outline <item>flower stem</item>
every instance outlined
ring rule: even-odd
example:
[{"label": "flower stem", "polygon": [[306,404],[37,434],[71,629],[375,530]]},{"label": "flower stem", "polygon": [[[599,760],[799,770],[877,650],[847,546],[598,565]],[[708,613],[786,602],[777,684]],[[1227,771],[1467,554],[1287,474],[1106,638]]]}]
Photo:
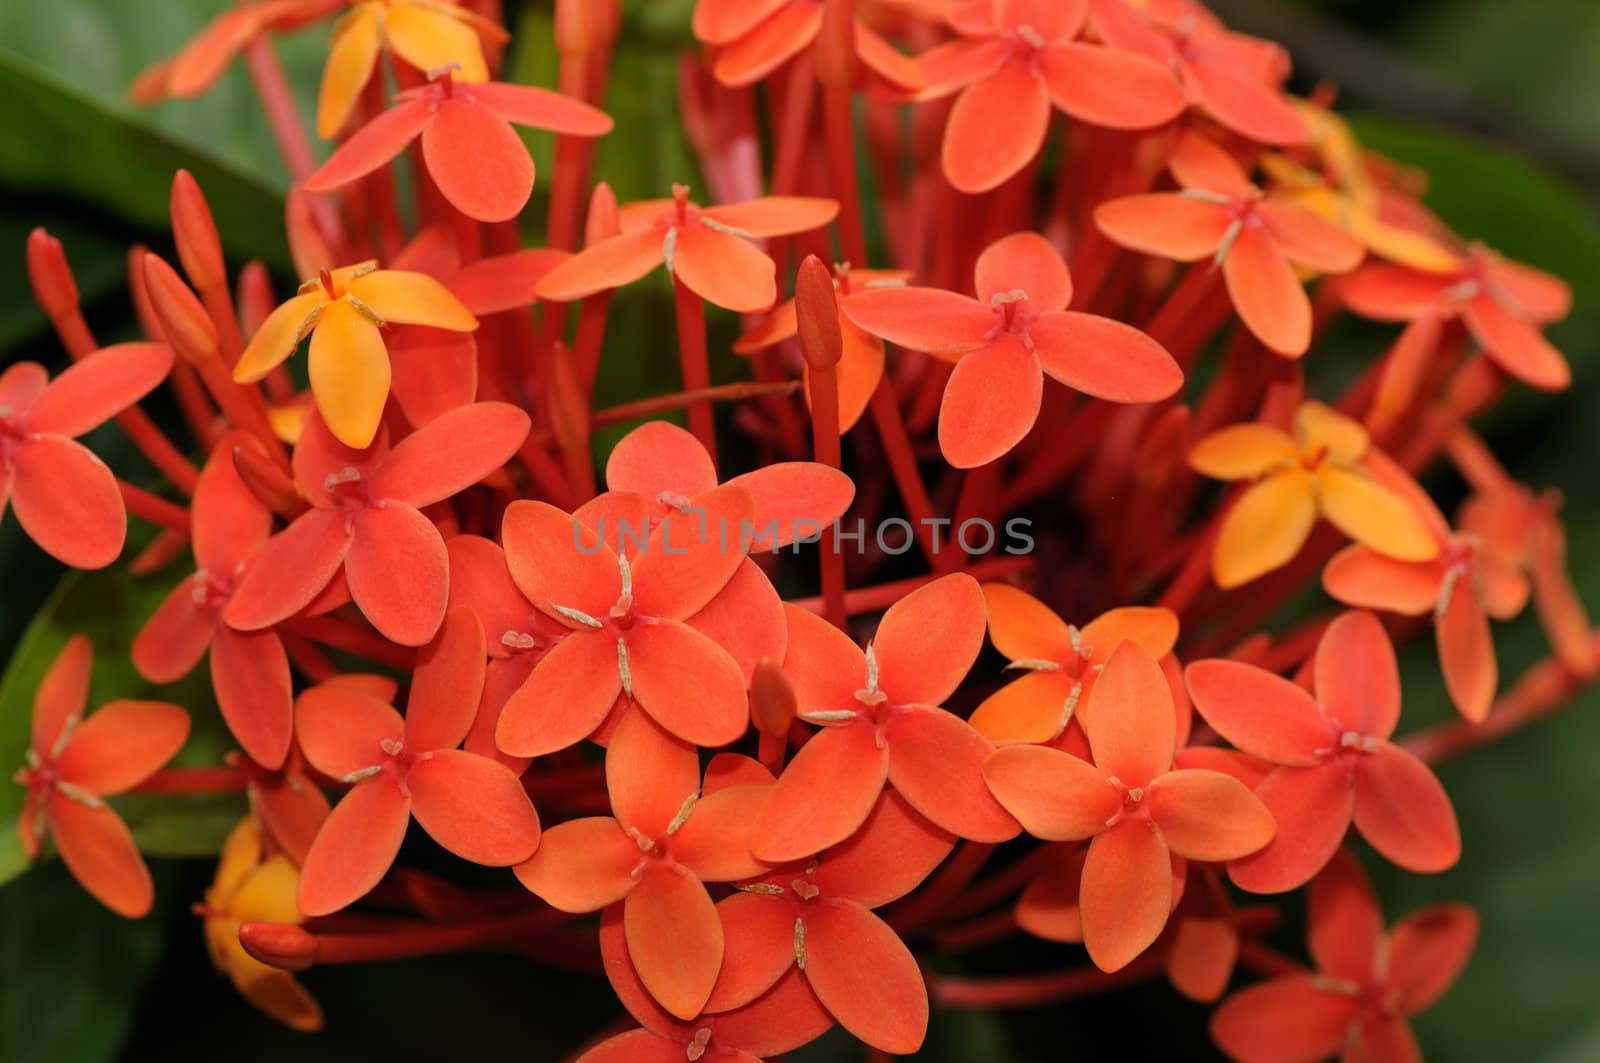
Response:
[{"label": "flower stem", "polygon": [[800,389],[800,381],[786,380],[774,383],[740,382],[652,397],[602,409],[591,415],[591,426],[598,427],[619,424],[669,411],[717,401],[738,401],[775,396],[791,395]]},{"label": "flower stem", "polygon": [[138,794],[211,794],[244,791],[250,780],[249,774],[237,768],[225,767],[170,767],[157,772],[128,792]]},{"label": "flower stem", "polygon": [[184,535],[189,534],[191,526],[190,513],[186,509],[118,478],[117,484],[128,512],[142,520]]},{"label": "flower stem", "polygon": [[969,979],[937,975],[929,975],[929,992],[934,1001],[946,1007],[983,1009],[1031,1007],[1094,995],[1143,981],[1160,974],[1164,957],[1154,952],[1148,952],[1117,971],[1108,973],[1089,967],[1074,970],[1009,978]]},{"label": "flower stem", "polygon": [[[710,377],[703,300],[675,275],[673,279],[680,360],[685,393],[693,393],[710,389]],[[706,400],[694,400],[687,407],[690,430],[709,454],[714,466],[718,460],[712,406]]]}]

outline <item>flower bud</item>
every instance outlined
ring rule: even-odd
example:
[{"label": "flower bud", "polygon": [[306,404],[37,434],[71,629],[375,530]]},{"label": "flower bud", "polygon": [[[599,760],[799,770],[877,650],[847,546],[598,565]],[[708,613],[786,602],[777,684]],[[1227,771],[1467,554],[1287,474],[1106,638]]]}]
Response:
[{"label": "flower bud", "polygon": [[820,371],[833,368],[842,358],[842,334],[833,280],[830,271],[815,255],[809,255],[800,265],[796,281],[796,313],[798,336],[801,351],[811,369]]},{"label": "flower bud", "polygon": [[215,326],[200,300],[171,266],[155,253],[147,253],[144,259],[144,276],[151,307],[168,341],[177,353],[190,362],[200,362],[218,355],[218,336]]},{"label": "flower bud", "polygon": [[188,171],[179,168],[174,177],[169,200],[171,220],[178,256],[188,279],[201,291],[213,290],[226,284],[226,268],[220,240],[210,209],[198,184]]},{"label": "flower bud", "polygon": [[855,38],[856,0],[825,0],[822,21],[814,51],[818,83],[827,88],[848,91],[854,83],[856,62]]},{"label": "flower bud", "polygon": [[298,186],[292,186],[286,198],[285,211],[285,223],[288,242],[297,275],[303,278],[315,278],[322,269],[335,265],[338,260],[328,245],[316,220],[309,195]]},{"label": "flower bud", "polygon": [[604,239],[617,235],[620,231],[617,199],[609,183],[602,181],[597,183],[591,197],[586,222],[585,245],[590,246]]},{"label": "flower bud", "polygon": [[60,242],[40,226],[30,233],[27,243],[27,262],[34,298],[50,319],[54,320],[75,313],[79,302],[78,289]]},{"label": "flower bud", "polygon": [[130,292],[136,316],[146,337],[157,342],[168,343],[164,330],[151,302],[144,267],[144,259],[150,253],[147,247],[137,244],[130,247],[127,258]]},{"label": "flower bud", "polygon": [[273,460],[254,446],[241,443],[233,448],[232,455],[235,468],[246,487],[271,511],[290,520],[304,510],[305,505],[294,483]]},{"label": "flower bud", "polygon": [[239,926],[239,939],[246,952],[259,961],[272,967],[293,971],[307,970],[315,963],[319,947],[316,936],[296,925],[266,922],[250,922]]},{"label": "flower bud", "polygon": [[749,703],[752,720],[756,729],[765,735],[782,738],[787,735],[797,712],[796,696],[792,686],[784,674],[778,661],[771,658],[763,658],[756,666],[752,678]]},{"label": "flower bud", "polygon": [[246,340],[252,336],[266,318],[278,304],[269,272],[263,262],[251,259],[241,270],[238,281],[237,303],[240,327]]}]

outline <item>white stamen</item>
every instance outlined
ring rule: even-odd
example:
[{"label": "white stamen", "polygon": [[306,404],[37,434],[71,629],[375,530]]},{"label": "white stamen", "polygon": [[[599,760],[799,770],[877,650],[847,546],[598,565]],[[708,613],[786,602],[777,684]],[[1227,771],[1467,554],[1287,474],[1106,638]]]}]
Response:
[{"label": "white stamen", "polygon": [[324,488],[326,492],[331,493],[341,484],[355,482],[360,480],[360,473],[352,466],[346,466],[343,470],[327,475],[324,481]]},{"label": "white stamen", "polygon": [[623,690],[631,699],[633,695],[632,679],[628,653],[625,640],[619,638],[617,642],[618,668]]},{"label": "white stamen", "polygon": [[686,823],[700,799],[699,793],[692,793],[685,799],[678,812],[666,829],[668,835],[674,834]]},{"label": "white stamen", "polygon": [[818,724],[841,723],[853,721],[858,716],[854,710],[820,710],[822,711],[802,712],[797,714],[799,718],[807,722]]},{"label": "white stamen", "polygon": [[675,255],[678,232],[675,226],[668,229],[663,240],[663,254],[666,267],[669,273],[675,273]]},{"label": "white stamen", "polygon": [[603,626],[601,622],[588,614],[574,608],[559,605],[552,603],[552,607],[564,618],[591,628],[599,629]]}]

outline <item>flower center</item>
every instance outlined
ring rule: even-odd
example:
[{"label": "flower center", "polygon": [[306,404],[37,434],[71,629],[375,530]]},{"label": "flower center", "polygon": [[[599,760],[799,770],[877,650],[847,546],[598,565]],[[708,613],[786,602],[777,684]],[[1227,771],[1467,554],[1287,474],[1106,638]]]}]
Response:
[{"label": "flower center", "polygon": [[330,497],[333,508],[349,511],[354,511],[366,508],[372,503],[359,471],[350,465],[325,477],[324,488]]},{"label": "flower center", "polygon": [[1143,802],[1147,795],[1147,789],[1143,786],[1130,786],[1115,776],[1110,776],[1108,781],[1121,798],[1121,808],[1106,822],[1108,828],[1130,818],[1145,817],[1147,813]]},{"label": "flower center", "polygon": [[231,571],[214,571],[207,569],[199,569],[194,576],[191,593],[194,602],[210,615],[216,615],[226,606],[234,591],[241,566],[237,566]]},{"label": "flower center", "polygon": [[1007,292],[997,292],[990,297],[990,305],[995,314],[995,323],[984,338],[991,341],[1003,335],[1013,335],[1022,341],[1030,352],[1035,348],[1029,332],[1031,325],[1038,315],[1028,309],[1028,293],[1021,289],[1013,289]]}]

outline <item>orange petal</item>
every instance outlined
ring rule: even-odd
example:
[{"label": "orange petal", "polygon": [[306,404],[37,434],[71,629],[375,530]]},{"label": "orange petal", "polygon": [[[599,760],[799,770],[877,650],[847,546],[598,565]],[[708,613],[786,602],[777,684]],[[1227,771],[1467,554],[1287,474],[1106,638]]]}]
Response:
[{"label": "orange petal", "polygon": [[1074,709],[1073,693],[1080,690],[1079,682],[1054,669],[1030,671],[998,690],[979,705],[970,718],[971,725],[993,743],[1047,742],[1059,735],[1071,717],[1070,709]]},{"label": "orange petal", "polygon": [[895,705],[941,705],[963,681],[982,648],[986,623],[983,594],[976,580],[964,574],[951,574],[933,581],[905,596],[883,615],[873,642],[879,670],[879,687]]},{"label": "orange petal", "polygon": [[727,44],[744,35],[774,13],[787,5],[787,0],[701,0],[695,7],[691,22],[691,31],[701,43],[709,45]]},{"label": "orange petal", "polygon": [[1170,689],[1157,661],[1135,643],[1123,642],[1111,654],[1094,688],[1095,712],[1086,727],[1096,764],[1107,777],[1115,777],[1129,787],[1143,786],[1171,768],[1176,742],[1176,722]]},{"label": "orange petal", "polygon": [[946,385],[940,408],[938,430],[940,448],[947,462],[958,468],[969,469],[988,464],[1010,452],[1033,428],[1041,406],[1043,383],[1039,357],[1014,337],[1002,337],[995,342],[968,354],[958,362]]},{"label": "orange petal", "polygon": [[1328,594],[1344,604],[1364,608],[1378,609],[1410,616],[1420,616],[1433,609],[1440,591],[1440,570],[1435,564],[1397,561],[1356,543],[1344,549],[1330,559],[1322,574],[1323,585]]},{"label": "orange petal", "polygon": [[235,446],[254,448],[254,442],[243,433],[231,432],[218,440],[199,478],[193,497],[193,537],[195,558],[200,567],[217,571],[230,570],[242,562],[267,539],[272,527],[272,515],[245,484],[237,470],[233,456]]},{"label": "orange petal", "polygon": [[173,353],[162,343],[126,343],[103,348],[75,363],[50,382],[29,406],[28,428],[31,432],[64,436],[70,438],[80,436],[138,401],[162,382],[173,367]]},{"label": "orange petal", "polygon": [[1297,555],[1309,536],[1317,514],[1312,476],[1300,467],[1291,467],[1271,474],[1247,489],[1227,513],[1215,545],[1212,561],[1213,577],[1219,587],[1229,589],[1245,584],[1288,563]]},{"label": "orange petal", "polygon": [[799,713],[841,710],[857,704],[854,694],[865,686],[865,662],[863,652],[847,635],[817,615],[785,602],[785,613],[789,634],[784,661],[784,673],[794,690]]},{"label": "orange petal", "polygon": [[911,94],[920,92],[928,83],[917,60],[898,51],[861,19],[857,19],[854,24],[853,43],[858,63],[893,92]]},{"label": "orange petal", "polygon": [[1183,372],[1162,345],[1139,330],[1107,317],[1069,311],[1044,315],[1032,323],[1029,330],[1040,366],[1055,380],[1087,395],[1115,402],[1134,403],[1156,402],[1173,396],[1183,384]]},{"label": "orange petal", "polygon": [[782,196],[766,196],[757,199],[708,207],[701,212],[701,218],[752,237],[761,238],[790,235],[822,228],[832,222],[840,211],[836,200],[814,197]]},{"label": "orange petal", "polygon": [[42,759],[51,754],[64,728],[82,716],[87,705],[93,653],[91,644],[86,635],[79,634],[70,637],[50,665],[34,692],[30,748]]},{"label": "orange petal", "polygon": [[1120,607],[1109,610],[1085,626],[1082,631],[1082,642],[1090,656],[1103,662],[1124,639],[1136,643],[1152,657],[1161,660],[1171,652],[1177,640],[1179,628],[1177,616],[1168,609],[1160,607]]},{"label": "orange petal", "polygon": [[822,22],[822,11],[813,5],[790,3],[735,41],[720,49],[711,70],[717,80],[730,87],[743,87],[764,79],[815,41]]},{"label": "orange petal", "polygon": [[1094,210],[1095,223],[1111,241],[1123,247],[1146,254],[1188,262],[1202,259],[1215,254],[1233,222],[1232,212],[1225,206],[1177,193],[1154,193],[1124,197],[1102,203]]},{"label": "orange petal", "polygon": [[504,753],[521,757],[541,756],[576,744],[599,727],[623,688],[617,666],[617,645],[615,639],[603,633],[577,632],[562,639],[535,667],[525,683],[506,701],[495,731],[495,742]]},{"label": "orange petal", "polygon": [[592,817],[566,821],[545,831],[532,858],[514,867],[516,876],[527,889],[558,910],[579,913],[599,910],[626,896],[635,886],[634,872],[642,859],[638,846],[611,817]]},{"label": "orange petal", "polygon": [[57,769],[62,779],[95,796],[110,796],[122,793],[141,783],[175,756],[187,739],[190,723],[188,714],[177,706],[155,701],[116,700],[108,703],[77,726],[57,761]]},{"label": "orange petal", "polygon": [[1450,799],[1432,771],[1412,754],[1389,742],[1381,742],[1375,751],[1357,760],[1354,823],[1368,843],[1388,860],[1412,872],[1431,873],[1446,870],[1458,861],[1461,848],[1459,829]]},{"label": "orange petal", "polygon": [[1055,107],[1083,122],[1112,129],[1148,129],[1169,122],[1185,109],[1186,102],[1180,86],[1168,70],[1145,57],[1117,49],[1074,42],[1056,42],[1038,52],[1037,67]]},{"label": "orange petal", "polygon": [[213,621],[196,597],[197,590],[203,596],[203,587],[192,577],[178,584],[146,622],[134,640],[131,649],[131,656],[140,675],[153,682],[173,682],[188,674],[204,656],[212,641]]},{"label": "orange petal", "polygon": [[380,114],[343,142],[328,160],[307,178],[301,187],[308,193],[320,194],[334,191],[359,179],[387,164],[396,157],[419,135],[432,119],[434,111],[430,100],[419,98],[400,103]]},{"label": "orange petal", "polygon": [[471,219],[492,223],[514,218],[528,202],[534,184],[535,170],[526,146],[508,122],[489,108],[459,97],[443,101],[422,133],[422,154],[429,173],[447,201]]},{"label": "orange petal", "polygon": [[1005,41],[997,39],[978,40],[958,39],[942,43],[919,54],[916,58],[925,78],[925,85],[916,98],[920,101],[937,99],[950,95],[978,79],[989,76],[1007,61],[1008,47]]},{"label": "orange petal", "polygon": [[886,738],[889,748],[889,781],[921,814],[960,837],[983,842],[1005,841],[1019,833],[1017,824],[993,796],[984,780],[982,765],[994,747],[967,722],[941,709],[914,707],[900,714],[890,725]]},{"label": "orange petal", "polygon": [[112,809],[104,805],[92,805],[66,796],[53,789],[45,799],[45,813],[59,854],[74,878],[103,905],[124,918],[141,918],[150,912],[153,902],[153,887],[149,872],[126,825]]},{"label": "orange petal", "polygon": [[771,581],[757,564],[746,558],[736,570],[735,575],[715,598],[686,621],[687,625],[727,651],[739,666],[748,688],[762,660],[781,661],[786,650],[787,636],[783,603]]},{"label": "orange petal", "polygon": [[1128,819],[1094,837],[1085,861],[1080,897],[1085,947],[1094,963],[1103,971],[1116,971],[1132,961],[1158,938],[1171,912],[1173,880],[1170,854],[1158,831],[1147,821]]},{"label": "orange petal", "polygon": [[647,422],[634,429],[621,439],[612,450],[605,469],[606,485],[613,491],[633,492],[652,498],[669,491],[690,498],[716,487],[718,480],[715,467],[705,449],[692,434],[668,421],[657,420]]},{"label": "orange petal", "polygon": [[325,683],[302,692],[296,702],[296,733],[301,750],[312,766],[334,779],[343,779],[382,762],[387,756],[382,747],[384,742],[398,742],[404,737],[404,721],[394,709],[376,697],[341,684]]},{"label": "orange petal", "polygon": [[453,73],[457,80],[475,82],[482,81],[488,76],[478,33],[460,17],[454,7],[413,2],[385,5],[382,25],[387,44],[396,55],[422,73],[444,68],[453,63],[460,68]]},{"label": "orange petal", "polygon": [[1073,755],[1041,746],[1017,745],[998,749],[985,760],[982,773],[995,796],[1030,835],[1047,840],[1078,841],[1101,832],[1122,806],[1118,794],[1098,769]]},{"label": "orange petal", "polygon": [[500,255],[487,257],[465,266],[449,278],[447,288],[474,315],[484,315],[530,306],[538,300],[537,287],[547,273],[570,257],[570,252],[544,248],[528,248]]},{"label": "orange petal", "polygon": [[1346,849],[1340,851],[1311,884],[1308,903],[1308,941],[1310,952],[1319,970],[1327,974],[1361,983],[1371,979],[1378,969],[1384,929],[1382,915],[1372,888],[1353,855]]},{"label": "orange petal", "polygon": [[1041,314],[1065,310],[1072,298],[1072,283],[1066,265],[1052,244],[1037,233],[1021,232],[1003,238],[990,245],[979,255],[975,267],[975,289],[979,303],[990,304],[995,295],[1008,296],[1017,291],[1025,292],[1028,311]]},{"label": "orange petal", "polygon": [[1148,791],[1148,814],[1173,852],[1192,860],[1216,862],[1242,858],[1270,843],[1276,829],[1271,815],[1245,785],[1227,774],[1197,769],[1171,771],[1153,781]]},{"label": "orange petal", "polygon": [[461,744],[473,721],[484,684],[487,653],[484,630],[475,612],[463,606],[448,609],[437,634],[417,655],[405,716],[405,743],[414,752],[453,749]]},{"label": "orange petal", "polygon": [[1283,255],[1262,230],[1247,225],[1240,229],[1223,262],[1224,279],[1232,302],[1242,322],[1263,344],[1276,353],[1288,357],[1298,357],[1307,351],[1311,336],[1311,307],[1300,281]]},{"label": "orange petal", "polygon": [[1232,976],[1238,953],[1239,932],[1230,919],[1187,917],[1176,920],[1171,944],[1165,962],[1165,971],[1174,988],[1191,1000],[1207,1003],[1217,1001],[1225,991]]},{"label": "orange petal", "polygon": [[1019,927],[1034,936],[1061,943],[1082,943],[1081,909],[1079,903],[1083,864],[1087,853],[1087,846],[1062,845],[1050,865],[1030,882],[1019,897],[1014,911]]},{"label": "orange petal", "polygon": [[669,1013],[686,1020],[699,1014],[710,995],[722,963],[724,944],[722,927],[714,903],[699,880],[681,871],[660,867],[647,868],[624,902],[624,919],[629,954],[646,989]]},{"label": "orange petal", "polygon": [[10,472],[11,504],[26,535],[53,557],[72,568],[101,569],[118,558],[126,537],[126,515],[114,475],[102,461],[84,446],[58,435],[36,435],[15,449]]},{"label": "orange petal", "polygon": [[346,123],[376,66],[380,44],[380,22],[385,9],[377,5],[357,7],[338,22],[335,28],[328,59],[323,71],[318,99],[317,126],[318,136],[330,140]]},{"label": "orange petal", "polygon": [[1439,555],[1439,542],[1413,507],[1397,494],[1360,472],[1335,466],[1324,466],[1316,472],[1321,513],[1327,520],[1353,539],[1387,556],[1403,561],[1426,562]]},{"label": "orange petal", "polygon": [[1179,135],[1172,148],[1167,167],[1179,185],[1186,189],[1194,189],[1236,200],[1256,198],[1258,192],[1237,158],[1214,139],[1194,129],[1185,129]]},{"label": "orange petal", "polygon": [[445,286],[428,274],[399,270],[379,270],[351,279],[348,291],[387,322],[422,325],[455,331],[470,331],[478,326],[477,320]]},{"label": "orange petal", "polygon": [[369,446],[376,434],[388,394],[391,375],[388,354],[379,328],[344,299],[327,304],[312,333],[308,370],[318,409],[331,432],[345,445],[361,450]]},{"label": "orange petal", "polygon": [[533,86],[486,81],[474,84],[464,91],[486,108],[508,122],[559,134],[587,137],[601,136],[611,131],[614,124],[611,118],[599,109],[560,93]]},{"label": "orange petal", "polygon": [[679,621],[659,620],[632,630],[626,641],[633,696],[663,727],[683,740],[707,747],[726,745],[742,736],[750,723],[743,670],[733,656],[706,636]]},{"label": "orange petal", "polygon": [[944,353],[976,350],[989,342],[986,335],[995,323],[995,313],[991,309],[971,298],[941,289],[910,287],[884,287],[855,292],[840,304],[846,316],[865,331],[896,345],[913,350]]},{"label": "orange petal", "polygon": [[671,268],[673,275],[698,296],[715,305],[739,313],[759,313],[768,310],[776,300],[775,264],[765,253],[740,236],[703,225],[689,225],[675,230],[677,234]]},{"label": "orange petal", "polygon": [[[432,639],[443,620],[448,599],[448,556],[438,528],[418,509],[391,499],[386,506],[365,508],[355,519],[353,536],[345,562],[345,573],[352,598],[362,613],[384,637],[405,646],[420,646]],[[395,573],[405,573],[404,581],[395,579]]]},{"label": "orange petal", "polygon": [[856,903],[843,901],[809,909],[804,918],[804,961],[799,965],[823,1006],[853,1035],[881,1051],[897,1054],[918,1052],[927,1033],[928,997],[917,962],[889,925]]},{"label": "orange petal", "polygon": [[632,568],[634,604],[639,613],[658,618],[683,619],[699,611],[729,582],[745,556],[739,539],[751,520],[753,503],[748,493],[736,484],[727,484],[695,497],[692,505],[659,520],[644,550]]},{"label": "orange petal", "polygon": [[1206,61],[1184,61],[1181,68],[1184,78],[1198,90],[1205,111],[1226,127],[1260,143],[1276,145],[1302,143],[1309,137],[1309,130],[1300,115],[1281,95],[1237,73],[1229,63]]},{"label": "orange petal", "polygon": [[712,1014],[742,1007],[769,990],[795,965],[794,941],[795,929],[794,907],[784,899],[737,891],[717,903],[718,916],[722,924],[725,943],[723,963],[705,1010]]},{"label": "orange petal", "polygon": [[1230,997],[1214,1014],[1209,1028],[1213,1039],[1231,1058],[1258,1063],[1296,1063],[1334,1057],[1346,1046],[1351,1026],[1358,1021],[1362,1002],[1354,995],[1326,990],[1316,975],[1306,974],[1280,978],[1250,986]]},{"label": "orange petal", "polygon": [[1337,464],[1353,464],[1369,454],[1371,442],[1369,434],[1361,424],[1320,402],[1306,401],[1296,409],[1293,420],[1295,434],[1305,452],[1323,452],[1327,460]]},{"label": "orange petal", "polygon": [[[835,469],[815,462],[776,462],[729,479],[728,483],[742,488],[750,495],[752,506],[751,522],[757,533],[755,541],[749,544],[750,551],[779,549],[812,532],[814,525],[829,526],[844,514],[854,499],[855,487],[849,477]],[[765,533],[776,522],[777,534],[771,537]]]},{"label": "orange petal", "polygon": [[1400,716],[1400,679],[1393,646],[1381,623],[1370,612],[1354,611],[1342,614],[1327,629],[1317,647],[1314,662],[1315,690],[1324,713],[1345,729],[1376,738],[1387,738],[1392,734]]},{"label": "orange petal", "polygon": [[700,791],[700,769],[693,745],[669,733],[646,713],[630,711],[621,719],[606,750],[607,789],[614,815],[624,827],[651,836],[665,834],[691,797]]},{"label": "orange petal", "polygon": [[1561,391],[1571,385],[1571,370],[1561,352],[1548,342],[1537,327],[1517,316],[1492,295],[1484,293],[1467,302],[1464,318],[1475,340],[1503,370],[1532,387],[1547,391]]},{"label": "orange petal", "polygon": [[603,616],[617,601],[621,593],[621,578],[616,553],[572,516],[546,503],[522,500],[507,507],[502,527],[507,566],[514,581],[532,603],[555,619],[563,619],[556,605],[584,612],[591,617]]},{"label": "orange petal", "polygon": [[1428,1009],[1448,991],[1466,965],[1477,942],[1480,921],[1475,910],[1464,904],[1440,904],[1414,914],[1397,923],[1389,937],[1389,984],[1399,995],[1397,1005],[1402,1015],[1413,1015]]},{"label": "orange petal", "polygon": [[388,777],[379,775],[357,784],[341,799],[324,822],[304,861],[297,896],[298,907],[308,916],[328,915],[353,903],[374,888],[391,867],[401,845],[410,819],[410,798]]},{"label": "orange petal", "polygon": [[294,521],[263,546],[238,586],[223,613],[224,622],[240,630],[259,630],[278,623],[311,604],[327,587],[342,567],[351,541],[343,514],[329,510],[312,510]]},{"label": "orange petal", "polygon": [[368,485],[372,496],[417,507],[431,506],[473,486],[496,471],[510,459],[528,435],[530,420],[522,410],[506,402],[480,402],[449,410],[405,437],[372,473]]},{"label": "orange petal", "polygon": [[538,282],[536,293],[540,299],[555,302],[571,302],[595,293],[620,287],[642,278],[664,262],[663,235],[658,229],[645,229],[608,238],[592,244],[553,268]]},{"label": "orange petal", "polygon": [[1439,308],[1447,302],[1447,292],[1458,281],[1450,275],[1430,273],[1390,263],[1375,262],[1364,265],[1340,281],[1339,292],[1346,305],[1358,315],[1380,321],[1410,321]]},{"label": "orange petal", "polygon": [[1346,273],[1359,265],[1364,255],[1364,248],[1359,241],[1334,224],[1295,204],[1269,201],[1258,204],[1256,210],[1274,244],[1290,261],[1323,273]]},{"label": "orange petal", "polygon": [[1254,422],[1231,425],[1205,437],[1193,446],[1188,455],[1189,466],[1201,474],[1215,479],[1232,481],[1257,478],[1276,468],[1298,460],[1298,449],[1291,438],[1276,427]]},{"label": "orange petal", "polygon": [[671,847],[674,858],[702,881],[726,882],[749,878],[767,871],[767,866],[750,855],[750,842],[758,815],[772,784],[765,782],[760,784],[731,786],[703,796],[694,806],[688,818],[672,836]]},{"label": "orange petal", "polygon": [[1228,864],[1229,875],[1237,886],[1250,892],[1277,893],[1295,889],[1311,880],[1333,857],[1348,831],[1356,798],[1348,770],[1337,762],[1309,767],[1281,767],[1273,771],[1254,791],[1276,821],[1277,831],[1273,841],[1256,854]]},{"label": "orange petal", "polygon": [[1010,660],[1062,660],[1074,648],[1067,626],[1056,613],[1035,597],[1018,588],[1003,583],[985,583],[982,587],[989,625],[989,636],[996,649]]},{"label": "orange petal", "polygon": [[1596,659],[1588,614],[1573,585],[1566,561],[1566,534],[1560,525],[1552,522],[1546,529],[1543,540],[1532,559],[1529,572],[1537,615],[1554,652],[1566,668],[1580,676],[1593,675]]},{"label": "orange petal", "polygon": [[414,816],[426,832],[444,848],[465,861],[502,868],[526,860],[540,843],[539,819],[517,775],[494,759],[454,749],[439,749],[414,765],[407,776]]},{"label": "orange petal", "polygon": [[287,654],[276,631],[240,632],[218,624],[211,647],[211,680],[224,721],[247,755],[261,766],[275,770],[282,766],[291,748],[293,719],[292,681]]},{"label": "orange petal", "polygon": [[971,195],[993,190],[1018,173],[1038,155],[1044,143],[1051,113],[1050,98],[1042,81],[1024,62],[1009,61],[987,76],[970,84],[957,99],[946,126],[941,157],[945,176],[956,189]]},{"label": "orange petal", "polygon": [[1317,704],[1302,688],[1282,677],[1252,665],[1234,661],[1217,659],[1194,662],[1185,670],[1186,683],[1196,710],[1223,738],[1245,752],[1279,764],[1308,765],[1317,763],[1317,752],[1336,737]]},{"label": "orange petal", "polygon": [[772,863],[801,859],[847,839],[861,827],[876,803],[888,774],[889,750],[878,745],[875,728],[865,723],[823,729],[807,742],[785,768],[758,821],[752,850],[759,859]]},{"label": "orange petal", "polygon": [[817,885],[827,896],[848,899],[871,909],[887,904],[912,891],[947,857],[955,845],[955,837],[920,814],[900,793],[890,790],[884,792],[859,830],[847,841],[829,850],[813,876]]}]

